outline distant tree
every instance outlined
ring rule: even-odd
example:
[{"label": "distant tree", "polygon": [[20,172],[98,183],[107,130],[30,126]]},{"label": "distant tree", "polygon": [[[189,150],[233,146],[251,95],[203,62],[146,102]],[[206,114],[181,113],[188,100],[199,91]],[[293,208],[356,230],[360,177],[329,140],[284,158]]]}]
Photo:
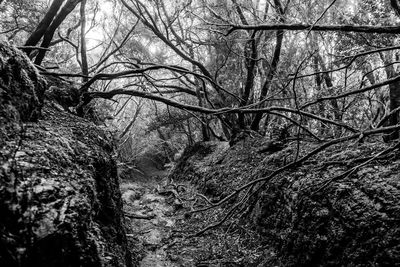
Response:
[{"label": "distant tree", "polygon": [[33,31],[35,26],[41,19],[47,6],[45,2],[40,0],[37,1],[21,0],[16,1],[4,0],[0,6],[0,33],[7,39],[16,43],[20,43],[20,40],[26,40],[26,35]]}]

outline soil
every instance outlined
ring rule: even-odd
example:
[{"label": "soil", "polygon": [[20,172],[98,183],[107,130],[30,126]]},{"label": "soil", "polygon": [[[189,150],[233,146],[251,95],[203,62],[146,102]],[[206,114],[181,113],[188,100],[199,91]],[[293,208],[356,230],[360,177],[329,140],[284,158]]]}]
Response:
[{"label": "soil", "polygon": [[192,210],[199,201],[196,197],[197,191],[194,185],[187,183],[181,183],[177,185],[167,179],[168,170],[158,170],[155,162],[145,159],[139,163],[140,169],[133,172],[129,179],[124,179],[121,183],[121,189],[127,226],[128,240],[139,251],[133,251],[141,258],[139,266],[143,267],[208,266],[257,266],[257,259],[262,255],[254,249],[261,245],[253,237],[249,237],[250,242],[243,238],[237,228],[231,225],[227,228],[221,227],[204,235],[196,237],[190,236],[211,223],[210,220],[215,220],[219,210],[214,210],[206,214],[197,214],[188,216],[188,212]]},{"label": "soil", "polygon": [[161,170],[157,168],[157,163],[148,158],[144,158],[136,165],[137,169],[130,178],[129,180],[124,180],[121,184],[121,189],[124,206],[124,211],[127,223],[127,228],[132,230],[127,235],[128,239],[133,243],[139,243],[140,253],[143,256],[139,266],[146,267],[154,267],[193,266],[192,259],[181,260],[181,263],[171,260],[166,250],[175,241],[171,234],[176,226],[176,221],[180,219],[181,215],[175,213],[177,205],[176,201],[171,202],[171,196],[172,192],[165,190],[165,180],[163,177],[167,176],[168,170]]},{"label": "soil", "polygon": [[[296,168],[283,168],[297,157],[297,142],[289,142],[280,150],[270,150],[270,141],[264,138],[248,138],[240,141],[228,149],[224,149],[223,145],[210,142],[199,143],[185,151],[169,175],[171,180],[188,182],[196,184],[197,188],[214,203],[224,200],[225,210],[220,209],[220,214],[208,210],[207,218],[215,218],[212,223],[224,221],[222,216],[238,205],[237,213],[226,220],[222,226],[226,231],[237,222],[236,230],[220,236],[230,241],[228,246],[217,248],[212,242],[212,248],[226,258],[224,250],[230,249],[230,255],[236,255],[235,262],[244,266],[388,266],[399,266],[400,258],[400,231],[398,223],[400,219],[400,183],[398,171],[400,167],[399,143],[384,143],[377,139],[370,139],[362,143],[356,142],[345,142],[326,149]],[[302,157],[318,148],[319,144],[302,142],[298,157]],[[236,195],[230,193],[246,184],[252,185],[251,181],[262,181],[258,187],[249,187]],[[242,251],[247,251],[255,258],[240,260]],[[245,237],[254,230],[261,235],[261,239]],[[235,234],[239,241],[235,241]]]}]

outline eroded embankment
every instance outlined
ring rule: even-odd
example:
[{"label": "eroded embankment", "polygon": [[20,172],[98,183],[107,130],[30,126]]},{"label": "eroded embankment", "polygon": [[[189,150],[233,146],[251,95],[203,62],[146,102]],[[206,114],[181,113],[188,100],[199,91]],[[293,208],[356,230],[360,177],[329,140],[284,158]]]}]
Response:
[{"label": "eroded embankment", "polygon": [[140,256],[141,260],[139,265],[143,267],[154,266],[183,266],[187,267],[202,266],[257,266],[262,258],[269,257],[269,252],[265,254],[258,249],[260,245],[254,234],[243,235],[238,228],[233,225],[229,229],[219,228],[200,236],[193,236],[196,232],[205,227],[215,219],[222,210],[216,209],[209,213],[200,213],[192,214],[193,210],[208,205],[203,194],[198,191],[194,185],[189,182],[176,182],[168,179],[167,172],[158,170],[148,161],[141,161],[140,168],[135,168],[126,166],[121,169],[123,179],[121,187],[124,204],[124,208],[128,229],[128,241],[137,244],[138,250],[134,253]]},{"label": "eroded embankment", "polygon": [[168,171],[159,169],[156,161],[149,156],[137,160],[136,165],[129,167],[123,163],[121,167],[121,177],[124,177],[121,184],[121,189],[124,206],[124,213],[128,230],[127,237],[130,242],[136,245],[137,250],[135,252],[140,258],[139,266],[144,267],[157,267],[194,266],[193,260],[189,258],[177,258],[168,253],[168,248],[176,242],[174,233],[178,230],[176,226],[177,221],[182,219],[183,215],[180,211],[183,205],[178,194],[172,185],[168,184],[166,180]]},{"label": "eroded embankment", "polygon": [[[246,230],[256,229],[264,241],[264,247],[267,252],[273,249],[272,258],[264,256],[264,262],[260,265],[298,266],[397,266],[400,261],[400,182],[399,178],[400,162],[400,151],[395,149],[378,157],[379,153],[394,145],[379,142],[363,143],[344,143],[325,150],[299,167],[284,170],[272,178],[268,178],[273,171],[314,149],[318,145],[301,143],[302,151],[297,155],[296,151],[297,143],[288,144],[279,151],[271,151],[262,148],[270,144],[267,139],[244,139],[229,149],[222,143],[200,143],[186,150],[170,177],[176,181],[191,181],[213,201],[217,202],[245,183],[262,177],[267,178],[255,187],[246,187],[249,196],[233,221],[243,225]],[[226,202],[223,207],[233,207],[239,198]],[[222,225],[230,225],[228,220]],[[228,213],[229,209],[222,212]]]},{"label": "eroded embankment", "polygon": [[142,248],[138,252],[141,256],[140,266],[146,267],[155,266],[177,266],[169,258],[165,250],[171,240],[172,230],[175,225],[176,219],[173,213],[175,208],[166,202],[168,200],[157,192],[157,187],[152,183],[131,183],[122,183],[121,189],[123,193],[124,207],[125,214],[129,231],[128,234],[128,239],[139,243]]},{"label": "eroded embankment", "polygon": [[0,42],[0,243],[0,266],[7,266],[122,266],[133,266],[127,244],[123,222],[122,203],[116,165],[111,157],[112,143],[107,132],[88,121],[51,106],[45,101],[44,94],[50,85],[41,77],[25,55],[13,47]]}]

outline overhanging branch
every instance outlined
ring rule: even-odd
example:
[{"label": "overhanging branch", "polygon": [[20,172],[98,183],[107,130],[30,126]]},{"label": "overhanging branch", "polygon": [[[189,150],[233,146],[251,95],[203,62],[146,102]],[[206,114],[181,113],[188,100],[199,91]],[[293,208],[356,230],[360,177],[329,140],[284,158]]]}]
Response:
[{"label": "overhanging branch", "polygon": [[298,24],[271,24],[249,25],[225,25],[231,28],[226,35],[238,30],[261,30],[268,31],[277,30],[300,31],[310,30],[315,31],[326,31],[349,32],[367,33],[386,34],[400,34],[400,26],[381,26],[359,25],[317,25],[297,23]]},{"label": "overhanging branch", "polygon": [[288,108],[276,106],[272,106],[267,108],[252,109],[238,108],[230,108],[230,107],[218,109],[213,109],[192,105],[182,103],[151,93],[141,91],[120,89],[116,89],[111,91],[105,92],[92,92],[86,93],[85,98],[86,103],[83,103],[83,105],[87,104],[91,99],[96,98],[112,99],[116,95],[127,95],[145,98],[157,101],[176,108],[190,111],[213,115],[217,115],[230,113],[239,114],[259,114],[268,113],[272,111],[279,112],[285,112],[299,114],[313,119],[322,121],[326,123],[342,127],[352,132],[357,132],[357,130],[345,124],[327,119],[311,113],[295,109]]}]

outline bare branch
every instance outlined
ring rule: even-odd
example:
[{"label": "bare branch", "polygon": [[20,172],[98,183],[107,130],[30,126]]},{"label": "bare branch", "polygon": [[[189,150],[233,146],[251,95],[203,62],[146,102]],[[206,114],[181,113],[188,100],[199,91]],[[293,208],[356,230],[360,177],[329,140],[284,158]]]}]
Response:
[{"label": "bare branch", "polygon": [[226,35],[238,30],[261,30],[268,31],[277,30],[300,31],[308,30],[317,31],[324,31],[347,32],[369,33],[384,34],[400,34],[400,26],[381,26],[359,25],[317,25],[297,23],[298,24],[271,24],[249,25],[220,25],[223,26],[230,27],[230,29]]},{"label": "bare branch", "polygon": [[226,197],[218,202],[214,204],[204,208],[190,212],[191,213],[195,213],[205,211],[216,207],[221,205],[225,203],[236,196],[241,192],[252,186],[261,182],[264,184],[285,171],[298,167],[307,160],[316,155],[320,152],[333,145],[352,140],[357,139],[361,136],[365,137],[392,131],[400,129],[400,125],[393,126],[365,131],[361,134],[355,134],[348,136],[335,139],[325,143],[318,147],[299,159],[288,164],[272,172],[270,175],[256,179],[238,188]]},{"label": "bare branch", "polygon": [[353,95],[358,94],[365,92],[391,84],[400,81],[400,75],[399,75],[389,79],[388,79],[379,83],[376,83],[372,85],[356,90],[350,91],[339,95],[333,96],[331,96],[321,97],[314,101],[309,102],[305,104],[301,107],[302,109],[315,104],[323,101],[337,99],[342,98]]}]

